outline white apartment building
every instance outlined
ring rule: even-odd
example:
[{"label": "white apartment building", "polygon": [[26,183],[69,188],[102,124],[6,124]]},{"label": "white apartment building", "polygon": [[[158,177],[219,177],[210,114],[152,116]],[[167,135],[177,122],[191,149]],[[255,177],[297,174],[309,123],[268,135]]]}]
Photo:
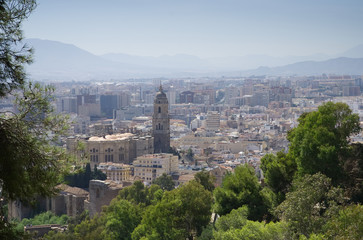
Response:
[{"label": "white apartment building", "polygon": [[178,171],[178,157],[171,154],[163,153],[158,154],[149,154],[137,157],[133,162],[134,170],[134,176],[139,178],[145,182],[149,184],[154,180],[162,175],[163,173],[170,174]]}]

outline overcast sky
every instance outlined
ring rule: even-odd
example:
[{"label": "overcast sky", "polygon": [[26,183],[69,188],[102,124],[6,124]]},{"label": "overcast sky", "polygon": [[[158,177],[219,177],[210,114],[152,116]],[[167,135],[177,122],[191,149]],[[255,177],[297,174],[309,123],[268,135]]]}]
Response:
[{"label": "overcast sky", "polygon": [[95,54],[101,54],[113,52],[149,56],[172,55],[180,53],[204,57],[239,56],[254,54],[264,54],[274,56],[299,55],[308,55],[317,53],[336,54],[363,43],[363,0],[357,0],[39,0],[37,8],[23,25],[24,33],[27,38],[37,38],[60,41],[73,44]]}]

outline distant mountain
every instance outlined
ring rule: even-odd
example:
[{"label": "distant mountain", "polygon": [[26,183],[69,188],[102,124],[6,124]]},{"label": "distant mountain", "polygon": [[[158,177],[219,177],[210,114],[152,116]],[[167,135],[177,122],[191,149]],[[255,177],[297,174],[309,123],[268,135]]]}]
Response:
[{"label": "distant mountain", "polygon": [[140,66],[127,63],[121,63],[108,60],[88,52],[73,45],[54,41],[35,39],[27,39],[25,42],[34,49],[34,63],[28,67],[28,71],[33,77],[54,80],[68,79],[83,80],[93,78],[103,80],[113,78],[128,78],[137,76],[141,76],[145,73],[150,74],[156,70],[145,66]]},{"label": "distant mountain", "polygon": [[108,54],[100,55],[105,59],[122,63],[127,63],[146,66],[160,68],[164,68],[176,70],[187,70],[192,71],[204,69],[205,70],[210,68],[208,61],[202,59],[193,55],[179,54],[171,56],[169,55],[163,55],[158,57],[144,56],[135,56],[119,53],[110,53]]},{"label": "distant mountain", "polygon": [[242,72],[246,75],[311,75],[332,74],[344,74],[359,75],[363,74],[363,58],[351,58],[341,57],[339,58],[331,59],[324,61],[310,61],[300,62],[283,66],[271,68],[267,67],[261,67],[254,70]]},{"label": "distant mountain", "polygon": [[[203,59],[191,55],[179,54],[172,56],[165,55],[158,57],[136,56],[124,54],[107,54],[98,56],[72,45],[54,41],[35,39],[27,39],[26,43],[34,48],[34,63],[29,66],[27,70],[33,78],[50,81],[53,80],[89,80],[91,79],[102,80],[149,77],[187,77],[210,76],[216,77],[223,76],[276,75],[312,75],[325,73],[346,74],[363,74],[363,58],[354,58],[342,57],[327,60],[328,56],[321,54],[306,56],[291,56],[278,58],[264,55],[255,55],[220,58]],[[345,52],[341,55],[358,56],[363,55],[363,44]]]},{"label": "distant mountain", "polygon": [[257,68],[261,66],[274,67],[290,64],[298,62],[311,60],[316,61],[320,61],[329,59],[329,56],[322,54],[314,54],[316,55],[302,56],[294,56],[276,57],[265,55],[255,55],[237,56],[231,57],[211,58],[207,59],[212,66],[216,69],[229,70],[233,71],[234,70],[244,70],[253,69]]},{"label": "distant mountain", "polygon": [[358,58],[363,58],[363,44],[361,44],[344,52],[338,55],[341,57]]}]

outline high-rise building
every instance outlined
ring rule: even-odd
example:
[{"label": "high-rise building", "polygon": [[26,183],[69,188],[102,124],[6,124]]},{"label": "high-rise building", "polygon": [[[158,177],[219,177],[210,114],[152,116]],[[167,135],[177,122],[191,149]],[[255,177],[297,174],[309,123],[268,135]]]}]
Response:
[{"label": "high-rise building", "polygon": [[110,118],[110,119],[113,118],[113,111],[119,109],[120,106],[119,101],[119,96],[117,95],[101,95],[100,98],[100,103],[101,113],[105,115],[105,117]]},{"label": "high-rise building", "polygon": [[209,131],[217,131],[220,127],[220,114],[216,111],[210,111],[207,113],[206,124],[206,130]]},{"label": "high-rise building", "polygon": [[154,153],[168,153],[170,149],[170,119],[168,109],[168,100],[165,93],[163,91],[162,86],[160,86],[160,90],[156,94],[154,102],[154,111],[152,119],[153,128],[154,146]]}]

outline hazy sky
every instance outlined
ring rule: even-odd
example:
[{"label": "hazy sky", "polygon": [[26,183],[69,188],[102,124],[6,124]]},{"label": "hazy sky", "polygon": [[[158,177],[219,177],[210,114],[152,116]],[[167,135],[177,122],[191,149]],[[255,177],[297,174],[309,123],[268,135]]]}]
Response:
[{"label": "hazy sky", "polygon": [[39,0],[37,8],[23,26],[26,38],[37,38],[53,40],[70,43],[96,54],[100,54],[113,52],[137,55],[159,56],[165,54],[171,55],[180,53],[196,55],[201,57],[232,56],[255,54],[265,54],[275,56],[298,55],[308,55],[317,53],[336,54],[363,43],[363,0],[358,0]]}]

